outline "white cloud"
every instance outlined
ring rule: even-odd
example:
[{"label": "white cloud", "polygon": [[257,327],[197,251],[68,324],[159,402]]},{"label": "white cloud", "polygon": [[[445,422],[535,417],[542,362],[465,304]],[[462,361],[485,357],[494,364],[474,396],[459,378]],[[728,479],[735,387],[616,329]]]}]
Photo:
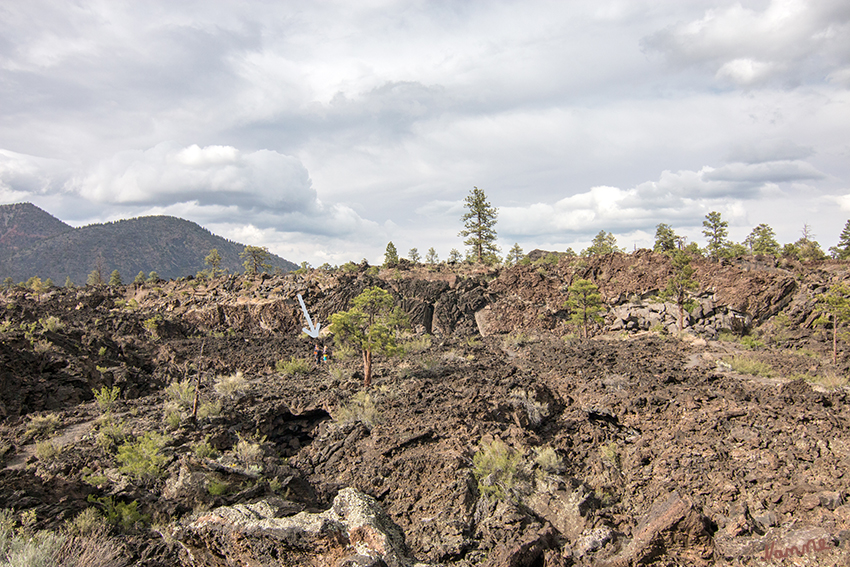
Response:
[{"label": "white cloud", "polygon": [[707,9],[701,18],[669,26],[644,38],[642,44],[645,50],[661,52],[676,65],[705,67],[714,71],[715,77],[743,86],[761,84],[773,79],[794,83],[810,80],[820,81],[825,76],[847,65],[850,54],[850,44],[846,41],[850,28],[850,6],[844,0],[823,0],[816,2],[805,0],[771,0],[763,10],[749,8],[737,3],[723,7]]}]

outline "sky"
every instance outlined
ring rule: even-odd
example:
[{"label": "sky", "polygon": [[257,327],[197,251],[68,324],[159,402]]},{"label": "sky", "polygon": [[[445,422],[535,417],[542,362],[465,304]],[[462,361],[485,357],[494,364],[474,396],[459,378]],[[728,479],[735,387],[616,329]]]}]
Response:
[{"label": "sky", "polygon": [[612,232],[625,250],[651,246],[659,222],[703,246],[702,222],[709,211],[720,211],[734,241],[741,242],[758,223],[770,224],[780,243],[797,241],[805,224],[825,249],[835,243],[850,214],[850,6],[846,0],[660,1],[401,1],[381,0],[230,2],[219,0],[168,2],[5,0],[0,6],[0,204],[29,201],[73,226],[155,214],[182,216],[234,241],[260,246],[295,262],[340,264],[363,259],[380,264],[388,240],[404,255],[415,246],[422,256],[432,246],[443,260],[452,248],[464,251],[461,220],[464,198],[477,186],[498,209],[497,232],[503,254],[516,242],[525,250],[583,250],[599,231]]}]

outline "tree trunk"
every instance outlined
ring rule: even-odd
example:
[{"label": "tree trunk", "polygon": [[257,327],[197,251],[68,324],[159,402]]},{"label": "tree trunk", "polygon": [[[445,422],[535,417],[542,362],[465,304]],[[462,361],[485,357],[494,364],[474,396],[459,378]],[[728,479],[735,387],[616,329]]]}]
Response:
[{"label": "tree trunk", "polygon": [[833,315],[833,364],[837,364],[837,316]]},{"label": "tree trunk", "polygon": [[364,372],[364,387],[366,388],[370,387],[371,383],[372,356],[371,350],[363,350]]},{"label": "tree trunk", "polygon": [[678,305],[678,329],[680,333],[683,331],[683,320],[684,312],[683,303],[680,302]]}]

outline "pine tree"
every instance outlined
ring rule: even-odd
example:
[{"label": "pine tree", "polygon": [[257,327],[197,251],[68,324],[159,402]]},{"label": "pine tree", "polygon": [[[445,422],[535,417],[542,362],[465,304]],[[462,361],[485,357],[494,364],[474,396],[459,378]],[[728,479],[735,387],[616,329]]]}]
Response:
[{"label": "pine tree", "polygon": [[522,249],[517,242],[509,251],[505,258],[505,265],[510,266],[518,263],[524,258],[524,253]]},{"label": "pine tree", "polygon": [[456,264],[464,260],[461,254],[456,248],[452,248],[449,255],[448,260],[448,264]]},{"label": "pine tree", "polygon": [[115,287],[123,285],[119,271],[116,269],[111,273],[108,285],[112,287]]},{"label": "pine tree", "polygon": [[753,255],[765,255],[780,256],[780,247],[775,237],[775,233],[769,225],[761,223],[755,228],[745,240],[745,243]]},{"label": "pine tree", "polygon": [[495,244],[496,238],[496,233],[494,229],[498,212],[496,208],[492,207],[488,201],[484,192],[475,186],[464,201],[464,205],[469,211],[462,216],[465,228],[458,235],[468,238],[463,243],[471,248],[473,253],[479,263],[483,263],[487,255],[491,254],[495,255],[499,250]]},{"label": "pine tree", "polygon": [[364,387],[368,388],[371,383],[373,354],[393,355],[403,353],[403,347],[396,342],[397,330],[408,327],[405,315],[394,303],[394,299],[390,293],[376,286],[365,290],[352,301],[352,309],[332,314],[330,328],[337,342],[354,346],[361,350],[364,364]]},{"label": "pine tree", "polygon": [[439,263],[439,258],[437,252],[432,246],[428,251],[425,259],[426,263],[431,264],[435,264]]},{"label": "pine tree", "polygon": [[248,245],[239,255],[243,260],[246,275],[257,275],[272,269],[270,263],[271,255],[267,247],[252,246]]},{"label": "pine tree", "polygon": [[713,211],[706,215],[706,219],[702,223],[704,228],[702,232],[708,242],[706,249],[712,259],[717,260],[727,252],[729,247],[729,242],[725,239],[728,235],[728,222],[721,220],[721,213]]},{"label": "pine tree", "polygon": [[399,260],[398,253],[396,247],[391,240],[387,245],[385,252],[384,265],[386,267],[391,267],[397,264]]},{"label": "pine tree", "polygon": [[159,282],[160,278],[156,271],[152,271],[148,274],[147,281],[153,283]]},{"label": "pine tree", "polygon": [[417,264],[420,262],[421,258],[418,252],[418,249],[414,247],[409,250],[408,254],[408,258],[413,264]]},{"label": "pine tree", "polygon": [[[844,283],[832,285],[827,293],[818,295],[816,298],[818,304],[820,316],[815,322],[819,324],[831,324],[833,332],[833,364],[837,364],[837,352],[838,328],[840,324],[850,321],[850,286]],[[844,333],[845,338],[848,333]]]},{"label": "pine tree", "polygon": [[566,305],[572,312],[570,321],[581,326],[583,330],[583,337],[588,339],[588,325],[594,322],[602,322],[602,317],[598,314],[602,309],[601,295],[598,291],[598,288],[592,281],[583,279],[578,279],[568,288],[569,294],[569,298]]},{"label": "pine tree", "polygon": [[680,332],[684,329],[684,307],[687,300],[688,292],[698,288],[698,284],[693,277],[695,271],[691,265],[691,257],[683,251],[675,251],[671,258],[671,262],[673,270],[673,274],[667,282],[667,287],[661,295],[665,298],[670,298],[674,299],[678,307],[678,328]]},{"label": "pine tree", "polygon": [[141,284],[145,283],[146,279],[144,272],[140,270],[140,271],[137,275],[134,280],[134,284]]},{"label": "pine tree", "polygon": [[66,279],[64,285],[65,288],[70,289],[74,287],[74,284],[70,277],[71,276],[66,276]]},{"label": "pine tree", "polygon": [[844,260],[850,259],[850,220],[848,220],[840,234],[838,245],[829,248],[829,250],[832,257],[837,259]]},{"label": "pine tree", "polygon": [[660,223],[656,226],[655,243],[653,249],[655,252],[664,253],[669,253],[674,251],[677,247],[677,236],[669,224]]},{"label": "pine tree", "polygon": [[220,267],[222,259],[217,249],[213,247],[209,252],[204,261],[206,265],[210,266],[209,272],[212,279],[216,278],[221,271]]},{"label": "pine tree", "polygon": [[87,278],[87,285],[94,285],[96,286],[105,284],[104,271],[104,261],[101,255],[95,261],[94,268]]},{"label": "pine tree", "polygon": [[617,247],[617,243],[616,239],[612,233],[601,230],[594,238],[590,247],[581,252],[581,256],[586,257],[596,255],[602,255],[617,252],[622,252],[623,250]]}]

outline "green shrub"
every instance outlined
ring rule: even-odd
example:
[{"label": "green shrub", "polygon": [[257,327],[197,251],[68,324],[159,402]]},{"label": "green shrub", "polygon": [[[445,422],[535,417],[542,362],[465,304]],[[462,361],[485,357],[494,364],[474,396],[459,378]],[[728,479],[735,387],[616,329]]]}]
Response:
[{"label": "green shrub", "polygon": [[230,488],[229,483],[216,479],[210,479],[207,484],[207,490],[210,495],[215,496],[220,496],[228,492]]},{"label": "green shrub", "polygon": [[166,389],[166,393],[171,400],[178,403],[182,407],[189,407],[194,403],[195,387],[193,382],[190,378],[185,380],[172,382]]},{"label": "green shrub", "polygon": [[44,331],[57,332],[63,329],[64,325],[62,321],[58,318],[54,316],[50,316],[38,320]]},{"label": "green shrub", "polygon": [[340,365],[333,365],[328,368],[328,371],[331,377],[332,377],[337,381],[341,381],[345,379],[350,376],[350,372],[344,367]]},{"label": "green shrub", "polygon": [[157,314],[157,315],[143,321],[143,326],[151,335],[155,339],[159,337],[159,331],[163,321],[162,315]]},{"label": "green shrub", "polygon": [[380,415],[369,393],[361,391],[350,398],[349,402],[338,409],[335,416],[335,421],[340,424],[360,422],[370,430],[380,421]]},{"label": "green shrub", "polygon": [[429,349],[433,343],[430,335],[423,335],[421,336],[411,338],[403,342],[402,346],[406,354],[417,354]]},{"label": "green shrub", "polygon": [[31,416],[25,435],[29,439],[35,438],[38,439],[45,438],[55,432],[61,423],[60,417],[53,413],[49,413],[42,416],[37,415]]},{"label": "green shrub", "polygon": [[265,438],[257,440],[250,437],[244,438],[239,434],[237,434],[238,440],[237,444],[233,448],[234,454],[239,461],[246,465],[258,465],[262,463],[264,454],[261,445],[265,440]]},{"label": "green shrub", "polygon": [[276,363],[276,371],[284,375],[293,376],[297,374],[307,374],[313,369],[313,364],[307,359],[293,357],[292,356],[289,361],[281,360]]},{"label": "green shrub", "polygon": [[506,349],[520,347],[536,342],[534,338],[527,334],[522,332],[517,332],[515,333],[511,333],[505,336],[502,341],[502,347]]},{"label": "green shrub", "polygon": [[743,374],[766,377],[772,377],[775,373],[772,367],[768,364],[749,357],[741,356],[736,355],[727,361],[733,371]]},{"label": "green shrub", "polygon": [[171,439],[169,436],[150,432],[146,432],[141,438],[137,438],[135,442],[127,442],[119,447],[116,459],[120,463],[119,471],[139,479],[145,479],[156,478],[162,475],[164,466],[169,459],[160,452]]},{"label": "green shrub", "polygon": [[818,375],[805,375],[801,377],[808,382],[820,385],[830,390],[840,389],[848,385],[848,377],[839,374],[833,371],[827,371]]},{"label": "green shrub", "polygon": [[539,448],[535,448],[535,463],[542,469],[551,473],[558,473],[563,471],[563,462],[561,458],[553,448],[549,446]]},{"label": "green shrub", "polygon": [[126,433],[123,421],[113,420],[111,414],[107,413],[98,421],[98,428],[96,436],[96,444],[105,451],[111,451],[113,447],[125,440]]},{"label": "green shrub", "polygon": [[198,419],[206,419],[210,417],[216,417],[222,414],[222,405],[220,401],[216,400],[211,402],[202,402],[198,408],[197,415]]},{"label": "green shrub", "polygon": [[205,441],[196,443],[192,445],[192,449],[194,454],[199,458],[213,458],[218,454],[214,447],[206,440]]},{"label": "green shrub", "polygon": [[353,346],[349,344],[340,344],[335,347],[333,354],[334,358],[341,361],[350,359],[359,356],[359,351]]},{"label": "green shrub", "polygon": [[223,397],[228,397],[232,398],[237,397],[249,386],[241,371],[237,371],[236,373],[225,376],[218,376],[215,381],[214,388],[217,394]]},{"label": "green shrub", "polygon": [[94,507],[88,507],[74,517],[74,520],[65,520],[65,531],[72,535],[89,535],[104,531],[106,527],[106,521],[102,514]]},{"label": "green shrub", "polygon": [[513,497],[520,472],[520,467],[522,460],[522,454],[507,446],[503,441],[496,439],[492,443],[483,445],[479,451],[473,456],[473,473],[478,482],[479,491],[483,494],[491,495],[498,500],[505,500]]},{"label": "green shrub", "polygon": [[167,429],[172,431],[177,429],[180,425],[182,418],[182,414],[179,408],[173,407],[167,407],[164,413],[164,418]]},{"label": "green shrub", "polygon": [[108,478],[104,475],[100,475],[96,474],[87,467],[86,467],[81,471],[83,474],[82,479],[85,483],[95,487],[105,486],[108,482]]},{"label": "green shrub", "polygon": [[510,399],[513,406],[518,409],[522,409],[527,415],[530,423],[533,427],[539,426],[549,414],[549,408],[547,404],[537,401],[534,393],[523,390],[516,390],[511,393]]},{"label": "green shrub", "polygon": [[617,443],[612,441],[607,444],[600,446],[600,454],[602,459],[612,464],[612,465],[619,466],[620,462],[619,449]]},{"label": "green shrub", "polygon": [[133,527],[138,523],[145,523],[149,522],[149,517],[138,512],[138,502],[134,500],[128,504],[121,501],[117,501],[111,496],[102,497],[98,498],[93,495],[88,495],[88,501],[101,506],[107,522],[121,527],[125,529],[129,529]]},{"label": "green shrub", "polygon": [[102,386],[100,390],[91,389],[94,395],[99,409],[103,412],[110,412],[114,407],[120,394],[120,388],[116,386],[109,388]]},{"label": "green shrub", "polygon": [[48,463],[56,459],[61,453],[61,447],[56,446],[51,440],[45,440],[36,442],[35,453],[40,462]]}]

